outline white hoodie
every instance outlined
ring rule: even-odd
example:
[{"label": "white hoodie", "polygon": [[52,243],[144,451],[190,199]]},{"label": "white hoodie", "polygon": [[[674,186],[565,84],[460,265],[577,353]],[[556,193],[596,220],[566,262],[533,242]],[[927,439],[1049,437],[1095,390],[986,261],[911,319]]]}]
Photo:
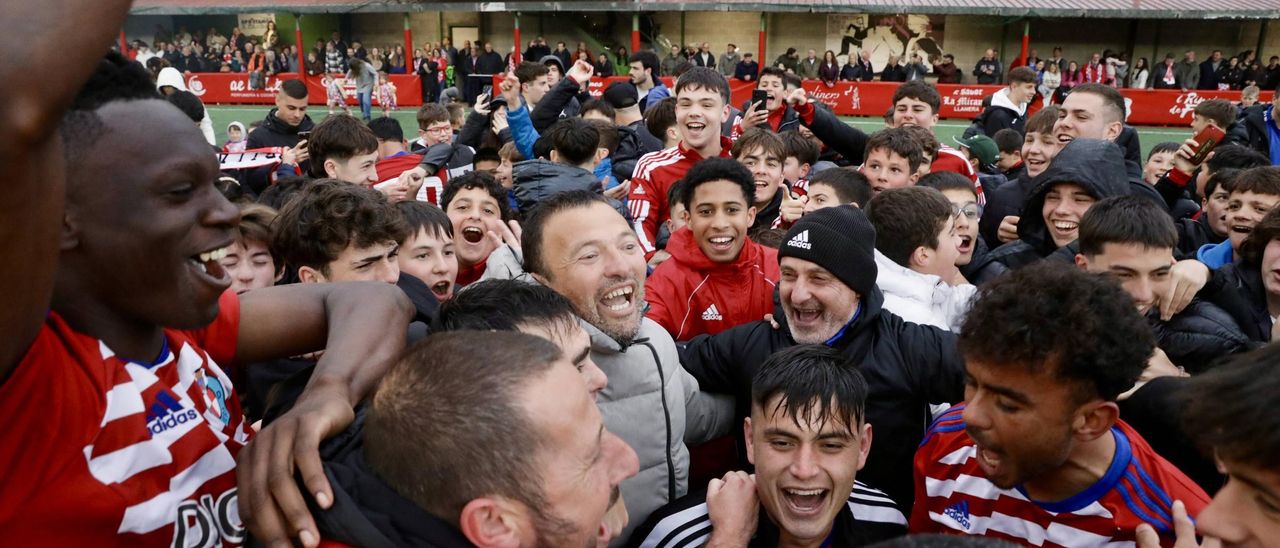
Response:
[{"label": "white hoodie", "polygon": [[878,271],[877,284],[884,296],[883,308],[907,321],[923,325],[929,325],[957,333],[977,288],[970,284],[952,286],[937,276],[916,272],[891,260],[876,249],[875,256]]},{"label": "white hoodie", "polygon": [[1007,87],[996,92],[992,95],[991,106],[995,107],[997,106],[1009,109],[1017,113],[1018,117],[1024,116],[1026,112],[1027,103],[1015,104],[1008,98],[1009,88]]},{"label": "white hoodie", "polygon": [[[170,86],[182,91],[189,91],[186,86],[185,81],[182,75],[176,68],[170,67],[164,67],[159,73],[156,80],[157,91],[164,86]],[[211,145],[216,146],[215,138],[211,119],[206,108],[204,112],[204,118],[199,122],[199,127],[207,142]]]}]

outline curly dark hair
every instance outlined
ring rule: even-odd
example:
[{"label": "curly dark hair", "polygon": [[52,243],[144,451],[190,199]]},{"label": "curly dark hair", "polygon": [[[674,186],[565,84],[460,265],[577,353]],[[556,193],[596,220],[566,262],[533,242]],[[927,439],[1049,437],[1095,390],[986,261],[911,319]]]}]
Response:
[{"label": "curly dark hair", "polygon": [[1274,412],[1275,396],[1280,389],[1280,348],[1273,344],[1267,347],[1232,357],[1209,372],[1190,380],[1180,395],[1186,405],[1183,415],[1184,430],[1195,440],[1225,462],[1273,469],[1280,455],[1280,416]]},{"label": "curly dark hair", "polygon": [[350,244],[361,248],[389,241],[401,242],[408,236],[408,227],[401,214],[379,191],[335,179],[320,179],[311,182],[281,210],[273,225],[275,232],[270,245],[271,254],[280,258],[291,273],[304,266],[316,269],[326,276],[331,275],[328,266]]},{"label": "curly dark hair", "polygon": [[1034,372],[1051,369],[1055,377],[1074,383],[1078,400],[1082,402],[1095,398],[1111,401],[1134,385],[1156,347],[1151,329],[1133,305],[1131,297],[1115,282],[1105,277],[1058,264],[1042,261],[1006,275],[982,287],[962,326],[958,346],[965,359],[1001,367],[1023,367]]},{"label": "curly dark hair", "polygon": [[754,181],[751,172],[737,161],[725,158],[709,158],[699,162],[689,169],[680,186],[679,202],[683,204],[686,209],[692,210],[693,201],[698,187],[705,183],[719,181],[725,181],[735,184],[741,189],[743,197],[743,203],[750,207],[754,200]]}]

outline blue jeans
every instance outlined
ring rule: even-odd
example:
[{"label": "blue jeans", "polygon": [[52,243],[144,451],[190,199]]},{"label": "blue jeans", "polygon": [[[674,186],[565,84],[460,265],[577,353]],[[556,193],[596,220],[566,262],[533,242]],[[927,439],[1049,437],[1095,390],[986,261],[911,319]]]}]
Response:
[{"label": "blue jeans", "polygon": [[370,120],[371,118],[372,90],[368,91],[361,91],[357,93],[363,118],[366,121]]}]

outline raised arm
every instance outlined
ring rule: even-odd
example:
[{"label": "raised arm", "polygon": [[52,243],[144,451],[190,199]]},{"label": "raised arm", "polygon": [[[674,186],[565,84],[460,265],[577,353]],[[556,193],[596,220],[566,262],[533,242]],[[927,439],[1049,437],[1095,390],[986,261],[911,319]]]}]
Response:
[{"label": "raised arm", "polygon": [[[0,59],[0,139],[0,164],[5,166],[6,199],[0,200],[0,236],[6,243],[0,247],[0,262],[18,267],[0,270],[0,289],[5,305],[0,307],[0,331],[5,333],[6,344],[0,345],[0,384],[7,378],[38,333],[49,308],[59,251],[58,238],[65,200],[62,149],[55,130],[61,117],[120,27],[131,3],[127,0],[50,0],[37,2],[12,1],[0,4],[0,51],[23,52]],[[39,73],[39,85],[23,84]]]}]

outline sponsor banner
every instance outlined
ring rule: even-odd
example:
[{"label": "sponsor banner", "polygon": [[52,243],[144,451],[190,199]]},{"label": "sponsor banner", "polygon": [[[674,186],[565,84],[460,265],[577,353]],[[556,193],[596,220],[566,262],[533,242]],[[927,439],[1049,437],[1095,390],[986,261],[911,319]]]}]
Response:
[{"label": "sponsor banner", "polygon": [[[288,80],[301,78],[297,73],[282,73],[266,78],[264,89],[250,89],[248,73],[184,73],[188,89],[206,104],[273,104],[281,83]],[[420,77],[416,75],[388,75],[389,80],[396,87],[397,107],[415,107],[422,104]],[[313,105],[326,105],[327,93],[320,77],[306,76],[305,81],[309,89],[308,102]],[[349,105],[358,106],[355,82],[340,75],[336,75]],[[373,103],[375,107],[379,106],[378,95],[375,88]]]},{"label": "sponsor banner", "polygon": [[275,23],[275,13],[242,13],[237,15],[238,21],[238,26],[244,35],[259,37],[263,36],[267,32],[268,23]]}]

